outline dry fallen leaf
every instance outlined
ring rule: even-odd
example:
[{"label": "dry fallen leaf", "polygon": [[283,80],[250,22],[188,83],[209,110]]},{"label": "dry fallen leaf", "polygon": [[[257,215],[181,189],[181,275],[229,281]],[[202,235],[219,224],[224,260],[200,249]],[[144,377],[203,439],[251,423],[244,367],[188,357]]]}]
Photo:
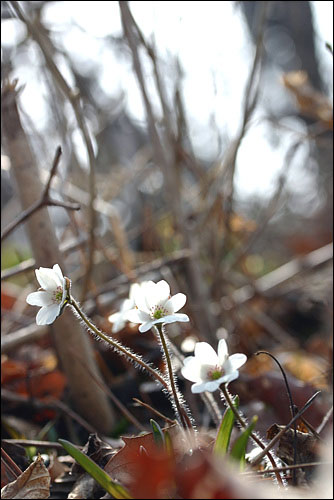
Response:
[{"label": "dry fallen leaf", "polygon": [[6,499],[45,499],[50,497],[50,475],[40,455],[38,455],[37,459],[14,481],[6,485],[1,491],[1,498]]}]

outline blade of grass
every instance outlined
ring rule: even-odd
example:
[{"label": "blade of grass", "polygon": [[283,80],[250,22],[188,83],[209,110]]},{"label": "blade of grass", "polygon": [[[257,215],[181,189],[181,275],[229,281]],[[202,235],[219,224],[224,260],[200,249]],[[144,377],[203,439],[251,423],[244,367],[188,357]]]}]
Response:
[{"label": "blade of grass", "polygon": [[154,439],[155,442],[158,447],[162,447],[163,446],[165,441],[164,434],[161,428],[157,422],[155,420],[151,419],[150,418],[150,423],[153,431],[153,435]]},{"label": "blade of grass", "polygon": [[230,455],[239,462],[241,471],[243,470],[245,465],[245,457],[247,444],[251,433],[252,433],[258,419],[258,417],[254,416],[250,424],[235,442],[231,451]]},{"label": "blade of grass", "polygon": [[165,431],[164,435],[165,441],[165,449],[169,457],[174,457],[174,450],[172,440],[170,435],[168,431]]},{"label": "blade of grass", "polygon": [[[234,414],[230,407],[225,412],[220,426],[218,432],[213,451],[216,454],[224,455],[227,451],[229,444],[235,418]],[[234,399],[233,404],[237,410],[239,406],[239,398],[237,395]]]},{"label": "blade of grass", "polygon": [[66,440],[58,439],[59,442],[65,449],[77,462],[80,466],[84,468],[86,472],[98,482],[107,492],[117,499],[133,499],[124,487],[114,482],[107,473],[92,460],[71,443]]}]

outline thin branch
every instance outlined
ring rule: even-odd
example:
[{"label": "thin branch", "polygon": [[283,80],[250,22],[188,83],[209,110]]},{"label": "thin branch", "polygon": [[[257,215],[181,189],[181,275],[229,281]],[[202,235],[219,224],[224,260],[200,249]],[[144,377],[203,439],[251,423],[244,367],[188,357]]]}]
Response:
[{"label": "thin branch", "polygon": [[292,469],[311,467],[325,465],[329,465],[333,463],[331,462],[310,462],[308,463],[298,464],[294,465],[278,467],[277,468],[267,469],[259,471],[249,471],[241,473],[241,475],[244,475],[249,476],[254,474],[257,475],[262,475],[275,472],[283,472]]},{"label": "thin branch", "polygon": [[[30,258],[18,264],[7,269],[4,269],[1,273],[1,280],[11,279],[14,276],[34,270],[36,266],[36,262],[34,258]],[[71,240],[68,242],[60,245],[60,252],[66,255],[71,252],[76,250],[86,244],[88,238],[81,237],[75,241]]]},{"label": "thin branch", "polygon": [[13,460],[6,452],[2,447],[1,450],[1,458],[9,465],[11,469],[14,474],[20,476],[22,473],[22,471]]},{"label": "thin branch", "polygon": [[322,391],[317,391],[306,403],[301,410],[299,410],[286,426],[278,432],[276,436],[271,440],[264,450],[258,454],[253,462],[252,460],[252,465],[256,465],[259,464],[268,451],[272,448],[281,437],[298,419],[313,403],[315,399]]},{"label": "thin branch", "polygon": [[41,409],[49,408],[59,410],[63,413],[67,414],[71,419],[77,422],[90,433],[95,433],[96,429],[91,425],[82,417],[75,412],[65,404],[58,400],[53,399],[45,402],[40,400],[36,398],[33,398],[15,393],[6,389],[2,389],[1,395],[5,400],[22,404],[36,408],[43,408]]},{"label": "thin branch", "polygon": [[55,175],[62,151],[60,146],[58,146],[55,155],[52,166],[47,183],[44,188],[43,192],[39,200],[38,200],[25,210],[15,219],[7,226],[1,234],[1,242],[15,229],[24,222],[37,211],[47,206],[57,206],[62,207],[69,210],[80,210],[80,205],[76,203],[72,203],[56,200],[51,197],[49,193],[51,182]]},{"label": "thin branch", "polygon": [[304,256],[293,259],[287,263],[279,267],[273,271],[259,278],[251,285],[246,285],[234,291],[232,295],[232,301],[237,304],[241,304],[248,301],[253,298],[256,293],[264,294],[273,291],[284,284],[288,281],[304,271],[312,270],[324,264],[333,259],[333,243],[328,244],[315,250]]},{"label": "thin branch", "polygon": [[321,423],[317,429],[317,433],[320,434],[320,431],[321,433],[328,422],[333,413],[333,405],[328,411],[324,417]]},{"label": "thin branch", "polygon": [[[32,446],[45,449],[51,448],[60,450],[64,450],[63,446],[60,443],[48,441],[33,440],[25,439],[2,439],[2,442],[5,443],[14,444],[22,446],[26,446],[28,447]],[[77,447],[81,449],[83,447],[76,445]]]},{"label": "thin branch", "polygon": [[[9,2],[20,20],[24,22],[31,36],[38,44],[44,56],[47,67],[62,91],[69,101],[73,109],[77,122],[85,143],[89,160],[89,190],[90,194],[89,209],[89,217],[90,225],[89,234],[88,265],[86,270],[82,301],[87,293],[92,271],[94,252],[95,227],[96,217],[94,205],[95,195],[95,158],[93,146],[89,131],[85,120],[83,114],[82,106],[80,100],[80,93],[78,88],[71,89],[55,63],[49,48],[46,42],[45,35],[30,21],[21,8],[18,2],[13,0]],[[47,42],[51,43],[48,38]]]},{"label": "thin branch", "polygon": [[178,422],[175,420],[173,420],[168,417],[164,415],[160,412],[148,404],[142,401],[137,398],[132,398],[137,404],[146,408],[150,411],[157,415],[160,418],[170,424],[175,424]]}]

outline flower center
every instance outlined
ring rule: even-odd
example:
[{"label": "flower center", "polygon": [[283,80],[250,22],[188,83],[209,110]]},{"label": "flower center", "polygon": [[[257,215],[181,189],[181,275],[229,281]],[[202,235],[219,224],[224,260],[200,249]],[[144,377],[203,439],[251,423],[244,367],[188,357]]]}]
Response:
[{"label": "flower center", "polygon": [[217,366],[212,369],[208,370],[207,375],[207,377],[211,380],[216,380],[223,376],[224,372],[223,368]]},{"label": "flower center", "polygon": [[159,319],[171,313],[164,307],[160,305],[155,305],[157,306],[152,307],[150,311],[151,315],[151,317],[155,319]]},{"label": "flower center", "polygon": [[53,291],[53,302],[58,303],[62,302],[63,290],[61,286],[57,286],[56,290]]}]

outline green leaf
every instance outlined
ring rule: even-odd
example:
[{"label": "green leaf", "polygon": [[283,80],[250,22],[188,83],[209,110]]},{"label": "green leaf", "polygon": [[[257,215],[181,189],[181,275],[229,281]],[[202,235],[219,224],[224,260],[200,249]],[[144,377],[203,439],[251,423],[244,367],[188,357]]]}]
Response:
[{"label": "green leaf", "polygon": [[71,456],[76,460],[78,464],[82,466],[90,476],[94,478],[107,492],[117,499],[132,499],[132,498],[126,489],[122,486],[113,481],[107,473],[92,460],[73,445],[69,442],[62,439],[57,439],[60,443]]},{"label": "green leaf", "polygon": [[245,457],[248,440],[256,424],[258,417],[254,416],[250,424],[244,431],[236,441],[233,446],[230,455],[239,462],[241,471],[243,470],[245,465]]},{"label": "green leaf", "polygon": [[169,432],[167,430],[164,432],[165,448],[165,449],[169,457],[174,457],[174,450],[171,437]]},{"label": "green leaf", "polygon": [[[220,426],[218,432],[213,451],[216,454],[222,455],[226,454],[229,444],[235,418],[234,414],[231,408],[228,408],[225,412]],[[239,406],[239,398],[240,397],[236,396],[233,402],[233,406],[237,409]]]},{"label": "green leaf", "polygon": [[158,447],[160,447],[164,445],[165,441],[164,433],[159,425],[155,420],[151,419],[150,418],[150,422],[153,432],[153,434],[154,440]]}]

